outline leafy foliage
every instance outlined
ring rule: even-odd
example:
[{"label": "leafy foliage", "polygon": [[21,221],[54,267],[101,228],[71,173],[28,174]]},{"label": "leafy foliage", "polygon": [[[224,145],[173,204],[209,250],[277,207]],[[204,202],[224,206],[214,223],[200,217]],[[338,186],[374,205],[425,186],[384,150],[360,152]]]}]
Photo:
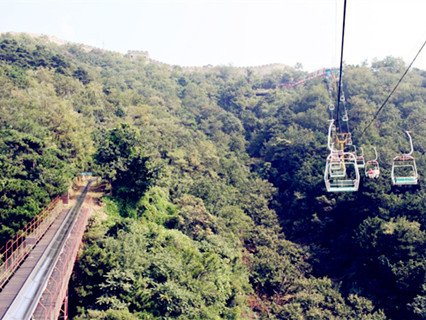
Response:
[{"label": "leafy foliage", "polygon": [[220,67],[186,69],[153,62],[145,56],[124,55],[72,45],[58,46],[41,39],[3,34],[0,38],[0,172],[0,195],[3,238],[9,236],[54,195],[62,192],[75,171],[91,168],[111,183],[112,195],[104,198],[107,219],[94,222],[87,234],[84,252],[75,270],[72,295],[77,319],[253,319],[424,319],[425,273],[425,194],[422,188],[393,188],[388,180],[391,158],[407,147],[401,128],[410,128],[414,137],[416,156],[421,177],[425,167],[425,71],[413,70],[377,121],[361,141],[359,134],[405,66],[402,61],[392,58],[374,62],[371,66],[346,66],[344,85],[355,142],[364,148],[368,158],[373,146],[377,146],[383,175],[376,181],[364,181],[360,192],[353,194],[326,194],[322,180],[325,155],[328,98],[325,85],[318,79],[291,90],[280,89],[278,84],[305,76],[303,71],[281,66],[247,69]]},{"label": "leafy foliage", "polygon": [[150,171],[147,164],[149,158],[143,156],[140,148],[138,148],[138,140],[136,131],[131,129],[128,125],[123,124],[117,128],[112,129],[104,135],[101,139],[99,147],[94,157],[95,163],[99,165],[104,176],[108,178],[112,186],[114,195],[125,200],[138,200],[140,195],[144,193],[153,177],[153,171]]}]

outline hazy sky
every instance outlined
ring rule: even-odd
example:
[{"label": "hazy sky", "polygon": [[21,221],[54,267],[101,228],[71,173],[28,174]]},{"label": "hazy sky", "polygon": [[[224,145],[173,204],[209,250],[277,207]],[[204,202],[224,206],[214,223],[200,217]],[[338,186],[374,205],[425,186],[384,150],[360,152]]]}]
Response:
[{"label": "hazy sky", "polygon": [[[62,39],[121,52],[129,50],[147,50],[152,58],[168,63],[182,65],[231,64],[237,66],[246,66],[273,63],[282,63],[290,65],[301,62],[306,70],[338,65],[339,58],[343,0],[150,0],[78,0],[0,0],[0,31],[14,31],[39,33],[57,36]],[[345,48],[345,62],[350,63],[360,63],[366,59],[383,58],[388,55],[402,57],[407,63],[411,60],[426,37],[426,0],[348,0]],[[426,48],[414,66],[426,69]]]}]

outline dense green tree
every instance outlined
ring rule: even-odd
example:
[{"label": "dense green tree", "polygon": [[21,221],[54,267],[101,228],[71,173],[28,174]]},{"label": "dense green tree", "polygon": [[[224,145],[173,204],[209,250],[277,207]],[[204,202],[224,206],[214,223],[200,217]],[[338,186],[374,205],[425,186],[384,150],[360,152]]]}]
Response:
[{"label": "dense green tree", "polygon": [[142,193],[147,189],[154,174],[153,169],[150,169],[148,164],[149,158],[143,156],[140,148],[138,148],[138,136],[135,130],[125,124],[123,124],[118,127],[106,132],[101,139],[100,146],[95,155],[95,161],[100,167],[103,173],[109,180],[113,189],[113,193],[116,197],[137,201]]},{"label": "dense green tree", "polygon": [[74,313],[83,319],[163,319],[170,318],[193,319],[385,319],[424,319],[425,251],[425,193],[421,187],[393,188],[389,181],[391,159],[409,146],[401,129],[410,129],[414,138],[415,154],[421,178],[425,167],[425,71],[412,70],[374,123],[361,139],[360,133],[405,68],[404,61],[390,57],[367,66],[345,66],[344,89],[355,144],[364,147],[367,157],[372,157],[372,146],[378,146],[382,175],[376,182],[363,179],[360,192],[352,194],[326,194],[323,182],[329,97],[323,79],[317,79],[292,89],[281,88],[280,84],[303,78],[307,74],[302,69],[276,65],[248,69],[231,67],[183,68],[154,62],[144,55],[127,55],[73,45],[56,45],[43,38],[7,34],[0,36],[0,205],[3,242],[54,196],[64,191],[77,171],[91,169],[102,175],[112,186],[112,197],[104,198],[106,217],[99,216],[86,235],[86,244],[74,278],[72,298],[76,303]]},{"label": "dense green tree", "polygon": [[2,227],[0,233],[0,243],[4,243],[8,239],[46,205],[50,198],[63,193],[68,188],[68,182],[72,176],[72,172],[67,164],[63,162],[64,154],[55,145],[47,146],[46,142],[31,135],[22,133],[12,129],[0,130],[0,220]]}]

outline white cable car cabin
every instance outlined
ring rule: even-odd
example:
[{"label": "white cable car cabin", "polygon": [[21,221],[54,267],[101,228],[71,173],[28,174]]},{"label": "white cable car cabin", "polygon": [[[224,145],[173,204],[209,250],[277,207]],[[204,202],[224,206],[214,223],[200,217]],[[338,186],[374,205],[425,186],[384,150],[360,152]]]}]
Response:
[{"label": "white cable car cabin", "polygon": [[361,168],[365,168],[365,162],[364,153],[362,147],[360,147],[361,151],[361,155],[357,155],[357,151],[356,146],[354,146],[356,158],[358,167]]},{"label": "white cable car cabin", "polygon": [[[334,120],[331,120],[328,132],[328,149],[331,151],[326,160],[326,164],[324,172],[324,179],[327,192],[353,192],[358,191],[360,181],[360,177],[356,157],[354,153],[341,151],[335,149],[332,137],[332,133],[335,132]],[[343,148],[347,141],[346,141],[350,134],[344,134],[344,140],[339,139],[339,134],[336,134],[337,139],[336,140],[339,145]]]},{"label": "white cable car cabin", "polygon": [[413,151],[413,146],[412,139],[410,134],[407,130],[406,132],[409,138],[411,150],[408,154],[403,154],[396,157],[393,160],[391,175],[392,184],[396,186],[411,185],[418,185],[418,174],[415,159],[412,155]]},{"label": "white cable car cabin", "polygon": [[339,175],[336,173],[344,173],[340,171],[334,171],[333,167],[336,154],[332,152],[327,158],[326,163],[326,167],[324,173],[324,179],[327,192],[354,192],[358,191],[360,181],[360,177],[355,155],[349,152],[345,152],[340,155],[339,156],[343,164],[345,169],[344,171],[345,175]]},{"label": "white cable car cabin", "polygon": [[375,159],[369,160],[366,162],[365,167],[365,176],[369,178],[370,179],[377,179],[380,175],[380,168],[379,163],[377,159],[378,159],[377,151],[375,147],[373,147],[373,148],[375,152]]},{"label": "white cable car cabin", "polygon": [[345,164],[344,159],[340,157],[337,153],[332,153],[328,156],[330,157],[329,166],[329,174],[331,178],[341,178],[346,176],[346,168]]}]

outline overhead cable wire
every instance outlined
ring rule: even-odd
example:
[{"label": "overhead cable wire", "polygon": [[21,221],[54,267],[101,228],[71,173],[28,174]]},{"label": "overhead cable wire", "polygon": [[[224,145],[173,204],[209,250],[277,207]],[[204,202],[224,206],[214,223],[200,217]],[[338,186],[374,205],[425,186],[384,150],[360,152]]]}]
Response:
[{"label": "overhead cable wire", "polygon": [[376,119],[378,115],[387,103],[400,84],[419,55],[425,46],[426,44],[426,40],[425,40],[415,56],[405,71],[392,90],[382,104],[378,109],[374,115],[372,119],[368,124],[363,130],[361,133],[360,137],[362,137],[366,131]]},{"label": "overhead cable wire", "polygon": [[344,0],[343,17],[342,35],[341,46],[340,66],[339,71],[338,96],[337,94],[337,109],[336,107],[337,120],[336,118],[339,128],[340,126],[340,121],[339,116],[340,112],[340,104],[341,88],[342,78],[343,62],[344,42],[345,32],[346,12],[346,4],[347,0]]}]

